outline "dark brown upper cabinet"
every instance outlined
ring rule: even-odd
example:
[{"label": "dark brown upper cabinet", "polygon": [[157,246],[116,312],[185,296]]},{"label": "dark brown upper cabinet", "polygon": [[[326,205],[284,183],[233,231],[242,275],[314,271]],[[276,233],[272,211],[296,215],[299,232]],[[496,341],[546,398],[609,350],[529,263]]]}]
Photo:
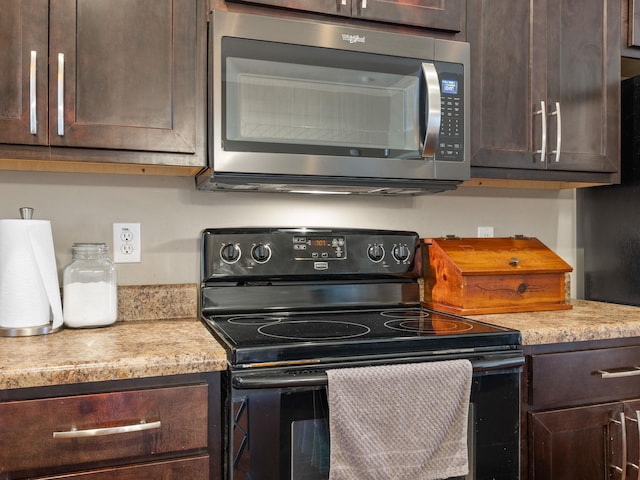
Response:
[{"label": "dark brown upper cabinet", "polygon": [[[206,121],[206,0],[7,0],[0,23],[0,137],[0,143],[8,144],[95,149],[97,153],[81,152],[90,159],[104,156],[104,151],[156,152],[187,155],[204,165]],[[73,149],[51,149],[51,158],[64,159],[74,155]],[[137,161],[137,157],[130,156],[127,161]],[[148,157],[147,163],[158,163]],[[32,116],[36,125],[34,134]]]},{"label": "dark brown upper cabinet", "polygon": [[13,143],[25,145],[46,145],[48,141],[47,110],[48,80],[47,76],[48,56],[48,0],[8,0],[3,3],[2,15],[0,15],[0,143]]},{"label": "dark brown upper cabinet", "polygon": [[472,176],[500,178],[596,182],[619,182],[619,167],[620,17],[620,2],[613,0],[518,0],[507,2],[491,0],[475,0],[468,3],[467,39],[471,45],[471,114]]},{"label": "dark brown upper cabinet", "polygon": [[268,5],[320,13],[384,22],[456,32],[460,32],[463,28],[465,1],[461,0],[312,0],[228,0],[238,2]]}]

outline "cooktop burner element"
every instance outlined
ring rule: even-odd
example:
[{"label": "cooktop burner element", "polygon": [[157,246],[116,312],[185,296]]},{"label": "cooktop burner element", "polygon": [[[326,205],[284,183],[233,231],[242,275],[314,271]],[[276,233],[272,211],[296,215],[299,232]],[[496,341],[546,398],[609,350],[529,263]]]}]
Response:
[{"label": "cooktop burner element", "polygon": [[258,328],[258,333],[271,337],[288,340],[332,340],[353,338],[368,334],[371,329],[361,324],[351,322],[327,320],[301,320],[292,322],[287,321],[271,323]]},{"label": "cooktop burner element", "polygon": [[461,332],[473,329],[473,326],[467,322],[459,321],[441,320],[431,321],[428,316],[421,320],[416,319],[408,320],[397,320],[384,322],[387,328],[402,331],[410,331],[425,335],[430,334]]},{"label": "cooktop burner element", "polygon": [[409,309],[381,311],[381,315],[385,317],[390,317],[394,319],[384,322],[386,327],[394,330],[415,332],[423,335],[443,333],[462,332],[473,329],[472,324],[460,318],[447,320],[434,318],[427,310],[417,308]]},{"label": "cooktop burner element", "polygon": [[519,332],[420,307],[420,291],[418,280],[421,271],[418,235],[413,232],[352,229],[208,229],[203,232],[203,258],[201,300],[201,313],[205,324],[225,347],[232,368],[323,362],[358,357],[381,358],[488,349],[509,349],[520,343]]}]

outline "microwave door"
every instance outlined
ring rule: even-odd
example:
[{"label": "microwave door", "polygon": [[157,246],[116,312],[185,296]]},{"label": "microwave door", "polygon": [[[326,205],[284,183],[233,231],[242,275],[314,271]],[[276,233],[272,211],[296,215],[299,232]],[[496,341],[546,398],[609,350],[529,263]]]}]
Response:
[{"label": "microwave door", "polygon": [[[421,156],[424,158],[434,158],[438,144],[441,122],[441,91],[440,91],[438,74],[435,67],[432,63],[422,63],[422,69],[425,97],[425,103],[424,114],[425,118],[424,125],[424,129],[417,127],[420,136],[419,141]],[[417,110],[419,116],[422,113],[419,107]],[[421,125],[420,119],[416,124]],[[424,130],[424,136],[421,135]]]}]

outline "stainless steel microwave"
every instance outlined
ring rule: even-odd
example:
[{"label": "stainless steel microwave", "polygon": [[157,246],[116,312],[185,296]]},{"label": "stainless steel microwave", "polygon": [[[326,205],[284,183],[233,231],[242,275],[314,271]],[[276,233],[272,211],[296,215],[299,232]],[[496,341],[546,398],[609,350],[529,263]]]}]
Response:
[{"label": "stainless steel microwave", "polygon": [[467,43],[394,33],[339,24],[214,10],[210,23],[209,64],[209,167],[197,177],[198,189],[211,190],[400,195],[413,195],[454,189],[470,176],[469,117],[469,47]]}]

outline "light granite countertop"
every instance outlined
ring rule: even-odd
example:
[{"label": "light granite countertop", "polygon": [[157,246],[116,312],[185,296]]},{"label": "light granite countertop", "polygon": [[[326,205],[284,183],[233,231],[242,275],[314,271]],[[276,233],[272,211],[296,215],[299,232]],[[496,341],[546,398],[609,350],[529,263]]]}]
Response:
[{"label": "light granite countertop", "polygon": [[154,287],[119,287],[119,315],[115,324],[103,328],[77,329],[65,328],[52,334],[24,337],[0,337],[0,390],[31,387],[195,373],[224,370],[227,366],[225,351],[197,318],[197,287],[193,285],[165,285]]},{"label": "light granite countertop", "polygon": [[[31,387],[217,371],[227,369],[226,356],[224,350],[198,319],[197,302],[197,284],[119,287],[119,319],[113,326],[89,329],[64,329],[52,334],[28,337],[0,337],[0,390]],[[640,337],[640,308],[636,307],[572,299],[573,308],[568,310],[477,315],[471,318],[521,331],[523,345],[533,345],[631,337]]]},{"label": "light granite countertop", "polygon": [[565,310],[495,314],[476,315],[469,318],[496,325],[519,330],[521,334],[521,341],[523,345],[533,345],[626,338],[633,337],[640,337],[640,307],[592,301],[572,299],[573,308]]}]

